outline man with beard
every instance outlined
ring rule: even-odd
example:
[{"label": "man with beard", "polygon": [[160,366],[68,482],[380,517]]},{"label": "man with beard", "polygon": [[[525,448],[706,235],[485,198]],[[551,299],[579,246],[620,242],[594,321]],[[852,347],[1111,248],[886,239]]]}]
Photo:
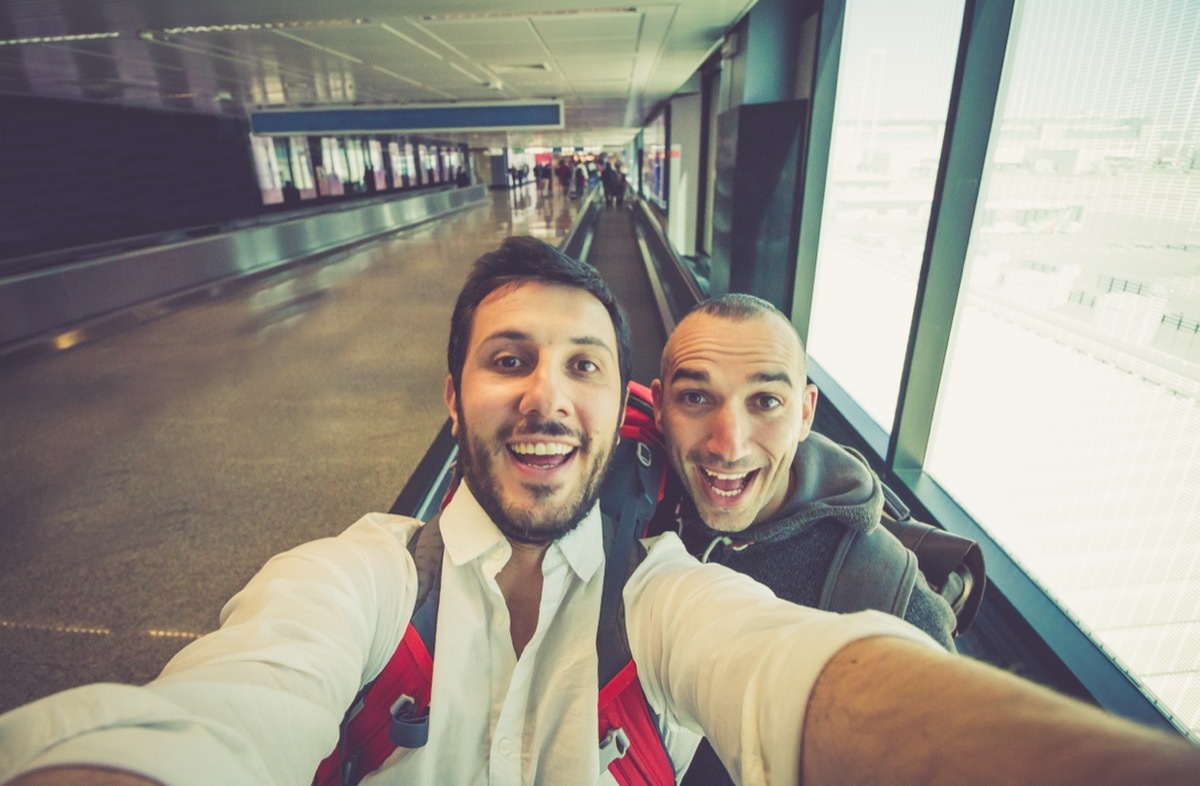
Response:
[{"label": "man with beard", "polygon": [[[595,492],[616,439],[629,367],[629,337],[619,308],[596,272],[533,239],[512,239],[476,263],[453,315],[446,400],[463,457],[464,480],[439,518],[444,544],[428,742],[417,749],[397,749],[364,784],[576,784],[616,782],[597,752],[596,634],[605,557]],[[659,731],[676,773],[684,767],[701,730],[709,736],[743,783],[852,782],[1005,782],[1119,776],[1134,782],[1182,782],[1199,760],[1188,747],[1117,723],[1024,683],[943,655],[927,637],[899,620],[881,614],[831,615],[780,601],[755,582],[723,567],[696,563],[672,534],[646,543],[646,553],[623,588],[625,624],[641,690],[658,715]],[[399,640],[412,610],[417,576],[406,543],[420,522],[378,514],[365,517],[337,538],[316,541],[274,558],[223,610],[221,629],[188,646],[147,687],[87,686],[0,716],[0,781],[27,772],[17,784],[308,784],[319,759],[336,743],[338,723],[359,687],[375,677]],[[930,724],[950,717],[956,725],[954,754],[947,760],[946,739],[923,745]]]}]

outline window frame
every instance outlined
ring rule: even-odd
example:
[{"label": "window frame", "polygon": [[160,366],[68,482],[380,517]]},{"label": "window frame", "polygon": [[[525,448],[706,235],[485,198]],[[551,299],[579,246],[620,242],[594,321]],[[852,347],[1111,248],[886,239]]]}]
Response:
[{"label": "window frame", "polygon": [[[985,556],[991,590],[1002,594],[1090,694],[1105,710],[1157,727],[1180,731],[1154,700],[1033,581],[924,469],[940,384],[946,361],[979,194],[986,176],[990,137],[1006,77],[1005,61],[1014,18],[1019,18],[1021,0],[965,0],[962,30],[906,356],[890,435],[874,422],[818,363],[809,360],[809,375],[827,401],[863,440],[885,480],[925,508],[935,522],[948,530],[977,540]],[[817,253],[830,154],[839,64],[847,0],[825,0],[822,5],[817,45],[799,246],[791,319],[800,336],[807,342],[816,274]]]}]

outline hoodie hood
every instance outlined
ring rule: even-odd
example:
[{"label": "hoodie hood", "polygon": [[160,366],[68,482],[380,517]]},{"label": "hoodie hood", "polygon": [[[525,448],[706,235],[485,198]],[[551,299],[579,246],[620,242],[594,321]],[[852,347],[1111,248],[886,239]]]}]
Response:
[{"label": "hoodie hood", "polygon": [[[878,525],[883,508],[884,500],[881,482],[860,453],[851,448],[839,446],[821,434],[813,432],[799,444],[792,463],[794,491],[773,519],[752,525],[739,533],[725,533],[710,529],[701,522],[701,527],[709,537],[729,536],[737,540],[764,543],[792,538],[816,522],[833,517],[848,527],[865,532]],[[693,508],[690,517],[696,517]]]}]

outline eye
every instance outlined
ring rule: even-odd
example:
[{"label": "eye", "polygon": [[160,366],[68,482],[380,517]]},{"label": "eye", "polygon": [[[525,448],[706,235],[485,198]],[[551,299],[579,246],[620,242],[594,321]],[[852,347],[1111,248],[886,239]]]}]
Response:
[{"label": "eye", "polygon": [[596,373],[600,370],[600,366],[594,361],[590,359],[579,359],[573,362],[573,367],[576,372],[581,374],[588,375]]},{"label": "eye", "polygon": [[773,410],[783,406],[782,400],[776,396],[769,394],[762,394],[756,397],[755,404],[758,409],[765,411]]},{"label": "eye", "polygon": [[707,397],[702,393],[698,391],[685,391],[680,395],[679,400],[684,404],[690,406],[700,406],[707,402]]},{"label": "eye", "polygon": [[515,370],[524,366],[524,362],[517,356],[509,354],[498,355],[493,361],[493,364],[500,369],[509,370]]}]

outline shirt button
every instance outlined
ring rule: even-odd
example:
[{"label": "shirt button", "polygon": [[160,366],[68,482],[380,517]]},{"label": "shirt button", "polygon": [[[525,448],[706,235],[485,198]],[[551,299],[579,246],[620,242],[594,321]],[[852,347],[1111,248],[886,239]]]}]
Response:
[{"label": "shirt button", "polygon": [[507,738],[502,738],[499,743],[499,750],[502,755],[508,756],[512,754],[514,746],[511,739]]}]

